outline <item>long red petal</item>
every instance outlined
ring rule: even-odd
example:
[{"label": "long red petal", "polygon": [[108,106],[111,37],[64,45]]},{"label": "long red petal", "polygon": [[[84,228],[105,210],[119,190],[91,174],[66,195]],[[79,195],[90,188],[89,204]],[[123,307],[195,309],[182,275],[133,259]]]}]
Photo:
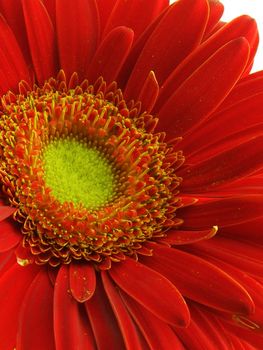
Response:
[{"label": "long red petal", "polygon": [[102,0],[96,0],[98,8],[98,10],[100,18],[100,32],[103,33],[105,26],[110,16],[112,11],[113,11],[114,7],[118,0],[106,0],[108,1]]},{"label": "long red petal", "polygon": [[[262,123],[263,105],[262,107],[263,92],[251,96],[247,96],[247,98],[235,103],[228,108],[220,111],[213,115],[200,127],[186,137],[180,144],[186,157],[198,155],[202,149],[210,149],[212,152],[214,144],[222,144],[222,141],[227,138],[233,138],[233,144],[235,141],[235,134],[242,131],[258,125]],[[263,87],[263,79],[261,83]],[[247,118],[248,112],[249,114],[249,118]]]},{"label": "long red petal", "polygon": [[85,306],[96,341],[96,348],[102,350],[121,350],[125,349],[124,341],[118,324],[109,301],[102,284],[100,278],[98,278],[96,290],[93,297],[85,303]]},{"label": "long red petal", "polygon": [[77,300],[75,301],[84,302],[91,298],[95,292],[96,284],[96,277],[94,267],[88,263],[86,264],[71,263],[69,269],[69,276],[70,290],[73,297]]},{"label": "long red petal", "polygon": [[175,87],[178,88],[182,84],[206,61],[219,49],[231,41],[239,37],[247,38],[250,48],[254,40],[255,34],[257,32],[257,28],[255,20],[248,16],[240,16],[224,26],[207,40],[203,43],[184,60],[174,71],[166,81],[162,87],[160,96],[154,112],[158,112],[165,102],[171,97],[174,92]]},{"label": "long red petal", "polygon": [[[209,161],[207,159],[213,160],[214,157],[220,157],[220,153],[223,157],[223,155],[232,154],[236,148],[241,149],[245,145],[247,145],[248,149],[247,148],[248,155],[253,151],[249,148],[252,147],[262,138],[263,132],[263,122],[256,125],[253,125],[236,133],[230,134],[225,136],[221,135],[222,138],[215,138],[214,142],[208,146],[204,145],[202,149],[199,150],[199,153],[195,152],[193,154],[186,156],[187,162],[188,164],[185,163],[185,167],[189,167],[191,163],[192,164]],[[245,169],[236,168],[241,172],[238,178],[238,182],[256,176],[258,172],[262,169],[262,164],[260,163],[260,159],[249,159],[249,161],[246,165]],[[224,186],[228,186],[232,182],[224,181],[223,180]],[[209,137],[208,139],[208,145],[209,143]],[[228,160],[225,157],[224,160]],[[233,175],[233,180],[235,177]]]},{"label": "long red petal", "polygon": [[244,341],[244,340],[236,336],[232,333],[227,332],[229,333],[228,334],[231,339],[231,341],[233,345],[234,349],[243,350],[258,350],[258,349]]},{"label": "long red petal", "polygon": [[143,308],[140,304],[136,303],[133,299],[122,293],[123,300],[124,300],[130,312],[133,317],[149,345],[152,350],[157,349],[168,350],[172,349],[181,350],[185,350],[185,348],[172,330],[169,325],[165,323],[148,311]]},{"label": "long red petal", "polygon": [[0,16],[0,43],[1,41],[0,50],[0,92],[1,94],[5,93],[9,90],[18,91],[18,83],[22,80],[31,81],[29,71],[21,51],[14,35],[3,18],[4,17]]},{"label": "long red petal", "polygon": [[209,239],[215,235],[217,231],[217,227],[216,226],[212,228],[207,230],[199,231],[194,231],[170,230],[167,232],[167,236],[159,239],[160,243],[164,242],[173,245],[180,245],[191,244],[200,241],[204,240]]},{"label": "long red petal", "polygon": [[180,250],[166,247],[159,244],[147,243],[147,246],[151,247],[154,251],[153,256],[149,258],[145,257],[142,258],[144,264],[155,269],[172,281],[176,285],[183,295],[202,304],[221,310],[229,312],[235,312],[243,314],[248,314],[254,311],[254,304],[250,296],[242,286],[223,271],[214,265],[194,255],[184,252]]},{"label": "long red petal", "polygon": [[56,0],[42,0],[42,1],[46,8],[48,12],[54,26],[55,26],[56,22]]},{"label": "long red petal", "polygon": [[211,240],[204,243],[202,242],[197,243],[184,249],[198,255],[201,253],[204,256],[210,256],[216,258],[225,262],[237,268],[241,271],[248,273],[256,278],[263,277],[262,247],[262,246],[253,245],[248,243],[243,243],[237,240],[232,240],[227,238],[223,238],[219,236]]},{"label": "long red petal", "polygon": [[247,239],[248,237],[256,243],[257,242],[261,243],[262,241],[262,233],[263,221],[263,217],[260,217],[253,219],[245,223],[240,223],[233,226],[230,226],[221,228],[221,231],[222,235],[226,236],[233,239]]},{"label": "long red petal", "polygon": [[43,84],[45,80],[51,77],[55,76],[57,68],[56,67],[55,32],[51,20],[43,4],[40,0],[22,0],[25,21],[27,32],[30,48],[31,55],[38,83]]},{"label": "long red petal", "polygon": [[55,350],[53,323],[53,288],[51,284],[46,270],[42,269],[32,283],[28,290],[21,306],[21,313],[19,317],[19,322],[17,339],[16,350]]},{"label": "long red petal", "polygon": [[[146,43],[151,36],[152,34],[159,25],[159,24],[166,15],[170,10],[170,7],[168,7],[150,24],[149,24],[145,31],[143,33],[135,43],[131,50],[131,51],[119,75],[117,80],[120,87],[124,89],[125,86],[130,77],[130,75]],[[131,97],[126,96],[128,101]]]},{"label": "long red petal", "polygon": [[[239,267],[233,266],[232,260],[231,262],[224,262],[224,255],[220,256],[220,258],[214,256],[213,252],[208,252],[203,251],[197,247],[197,248],[193,247],[193,250],[191,247],[191,252],[195,251],[194,252],[204,258],[213,263],[220,268],[230,275],[244,287],[248,291],[252,298],[255,304],[255,313],[249,316],[249,319],[254,322],[259,326],[257,329],[259,332],[259,328],[263,329],[263,301],[261,296],[263,295],[263,285],[258,282],[259,276],[256,276],[257,280],[253,278],[242,270],[242,267],[238,266]],[[243,259],[248,260],[244,256]],[[219,245],[219,251],[221,248]],[[262,263],[261,268],[262,270]]]},{"label": "long red petal", "polygon": [[18,324],[19,314],[21,308],[21,304],[28,289],[34,278],[36,274],[40,269],[34,265],[23,267],[16,263],[0,278],[0,308],[1,312],[0,323],[0,342],[2,349],[11,349],[15,348],[16,342],[16,336]]},{"label": "long red petal", "polygon": [[[177,2],[171,6],[167,13],[160,22],[146,43],[136,64],[127,85],[124,95],[134,99],[138,98],[136,91],[140,90],[151,69],[155,72],[158,81],[161,85],[175,67],[200,43],[204,31],[208,16],[208,5],[206,1],[200,0],[183,0]],[[174,28],[176,22],[176,32]],[[187,10],[191,7],[191,11]]]},{"label": "long red petal", "polygon": [[9,217],[14,213],[16,209],[8,206],[0,206],[0,221],[2,221]]},{"label": "long red petal", "polygon": [[[140,263],[131,259],[127,259],[119,264],[115,264],[109,271],[110,274],[119,287],[125,291],[129,295],[162,320],[168,323],[183,327],[187,326],[190,320],[187,306],[181,295],[173,284],[166,278],[157,272]],[[165,298],[160,298],[160,295],[165,295]]]},{"label": "long red petal", "polygon": [[166,131],[168,138],[184,135],[190,129],[195,127],[207,118],[220,104],[236,83],[243,71],[246,65],[249,53],[249,49],[248,42],[243,38],[239,38],[230,42],[221,48],[211,57],[205,62],[180,86],[160,110],[159,115],[160,120],[157,126],[158,130]]},{"label": "long red petal", "polygon": [[11,222],[7,220],[5,220],[0,222],[0,252],[4,252],[9,250],[15,247],[19,242],[22,238],[22,235],[19,229]]},{"label": "long red petal", "polygon": [[209,0],[209,17],[205,32],[206,37],[212,30],[216,25],[220,19],[224,11],[224,7],[222,3],[221,3],[217,0]]},{"label": "long red petal", "polygon": [[99,34],[97,6],[95,0],[76,0],[72,1],[56,0],[56,15],[58,44],[60,61],[61,68],[65,71],[67,77],[69,78],[73,72],[77,72],[82,80],[84,78],[84,74],[91,59],[96,49]]},{"label": "long red petal", "polygon": [[26,62],[29,67],[32,63],[31,60],[30,51],[28,43],[25,25],[24,19],[21,15],[23,12],[22,5],[22,1],[12,0],[0,0],[0,12],[4,17],[14,34],[22,52]]},{"label": "long red petal", "polygon": [[15,255],[13,251],[7,251],[9,252],[0,253],[0,278],[5,273],[16,263],[16,259]]},{"label": "long red petal", "polygon": [[168,0],[143,1],[125,0],[117,0],[109,16],[104,33],[105,34],[109,33],[115,27],[124,25],[128,27],[132,28],[135,34],[135,40],[139,36],[152,21],[156,17],[160,14],[163,9],[168,6],[169,3]]},{"label": "long red petal", "polygon": [[105,38],[100,45],[91,62],[87,74],[88,81],[95,82],[101,75],[106,82],[110,83],[116,79],[119,72],[129,52],[132,45],[134,33],[130,28],[124,27],[118,27],[112,30]]},{"label": "long red petal", "polygon": [[253,96],[263,92],[263,71],[259,71],[249,75],[241,80],[240,81],[231,92],[223,103],[221,107],[221,109],[226,109],[233,105],[249,98]]},{"label": "long red petal", "polygon": [[125,345],[127,350],[132,350],[136,349],[139,350],[143,350],[138,335],[138,333],[133,322],[118,293],[114,284],[109,277],[107,272],[104,271],[101,273],[102,277],[102,281],[106,292],[119,325],[124,339]]},{"label": "long red petal", "polygon": [[231,341],[221,324],[212,314],[205,313],[199,306],[195,306],[191,302],[191,322],[189,327],[187,330],[181,329],[177,329],[175,330],[184,343],[188,349],[195,350],[200,350],[200,344],[202,344],[202,349],[209,350],[214,350],[216,345],[216,350],[235,350],[232,346]]},{"label": "long red petal", "polygon": [[259,334],[255,332],[251,331],[251,329],[243,327],[237,327],[237,326],[227,322],[223,323],[223,325],[228,333],[237,335],[238,338],[243,339],[249,343],[243,343],[244,347],[245,345],[245,350],[258,350],[263,348],[263,338],[262,334]]},{"label": "long red petal", "polygon": [[202,203],[180,210],[180,218],[184,219],[184,227],[191,228],[207,228],[216,225],[220,227],[225,227],[247,222],[263,216],[263,199],[261,195],[242,195],[244,196],[239,196],[228,198],[212,200],[207,202]]},{"label": "long red petal", "polygon": [[155,75],[153,71],[150,71],[150,72],[143,85],[139,95],[138,100],[142,103],[142,107],[141,110],[150,113],[158,97],[159,93],[159,85]]},{"label": "long red petal", "polygon": [[198,193],[210,190],[225,183],[229,183],[244,176],[247,176],[262,168],[262,163],[261,156],[263,153],[263,128],[261,128],[262,136],[256,136],[254,129],[252,138],[249,134],[249,140],[223,151],[210,158],[199,161],[197,164],[186,166],[182,171],[177,174],[183,178],[183,182],[180,190],[185,193]]},{"label": "long red petal", "polygon": [[54,297],[54,329],[56,350],[70,350],[75,349],[84,350],[88,349],[95,350],[94,339],[86,316],[84,310],[80,308],[78,303],[73,298],[69,292],[69,275],[68,266],[64,265],[60,269],[56,279]]}]

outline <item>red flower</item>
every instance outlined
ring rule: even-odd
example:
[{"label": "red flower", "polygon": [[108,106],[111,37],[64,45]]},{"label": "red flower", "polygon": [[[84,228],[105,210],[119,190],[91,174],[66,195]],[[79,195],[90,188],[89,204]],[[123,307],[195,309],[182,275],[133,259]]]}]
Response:
[{"label": "red flower", "polygon": [[256,23],[247,16],[242,16],[227,24],[220,22],[223,6],[215,0],[181,0],[170,6],[167,0],[144,1],[138,0],[20,0],[0,0],[0,83],[1,97],[0,144],[1,159],[0,172],[1,189],[0,228],[0,338],[1,350],[146,349],[196,349],[263,349],[262,329],[263,325],[262,225],[263,221],[262,160],[263,145],[262,118],[263,72],[249,75],[258,42]]}]

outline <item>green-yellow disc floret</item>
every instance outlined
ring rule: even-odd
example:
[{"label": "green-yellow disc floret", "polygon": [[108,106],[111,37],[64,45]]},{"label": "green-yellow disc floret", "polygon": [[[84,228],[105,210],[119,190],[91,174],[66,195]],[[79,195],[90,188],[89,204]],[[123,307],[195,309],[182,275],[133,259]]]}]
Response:
[{"label": "green-yellow disc floret", "polygon": [[104,205],[111,199],[114,193],[114,175],[111,166],[105,158],[95,149],[90,149],[84,144],[73,139],[60,139],[52,142],[48,145],[43,153],[44,171],[44,178],[47,186],[51,188],[53,196],[62,203],[71,201],[76,205],[81,204],[85,207],[91,209]]}]

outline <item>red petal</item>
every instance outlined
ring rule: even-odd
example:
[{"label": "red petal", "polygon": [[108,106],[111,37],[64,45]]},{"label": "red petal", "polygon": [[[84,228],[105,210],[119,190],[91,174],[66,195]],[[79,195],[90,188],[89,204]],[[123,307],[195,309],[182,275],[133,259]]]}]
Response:
[{"label": "red petal", "polygon": [[229,332],[229,336],[231,339],[233,349],[244,350],[257,350],[257,349],[248,344],[241,339],[237,337],[233,334],[232,333],[230,334]]},{"label": "red petal", "polygon": [[205,35],[207,36],[212,30],[216,25],[220,19],[224,11],[224,6],[217,0],[209,0],[209,17],[208,22],[206,28]]},{"label": "red petal", "polygon": [[117,27],[110,32],[105,38],[100,45],[98,49],[93,58],[88,70],[87,75],[89,81],[95,82],[101,75],[105,81],[109,83],[116,80],[118,74],[129,52],[132,45],[134,34],[132,30],[126,27]]},{"label": "red petal", "polygon": [[0,0],[0,12],[4,17],[8,24],[12,30],[18,43],[27,63],[28,63],[29,67],[32,63],[28,43],[25,25],[24,18],[21,14],[23,13],[22,5],[21,1],[13,0]]},{"label": "red petal", "polygon": [[[162,320],[168,323],[183,327],[187,326],[190,319],[190,317],[186,303],[174,285],[166,278],[157,272],[132,259],[128,258],[126,260],[118,264],[116,264],[108,271],[116,283],[129,295]],[[161,297],[165,295],[165,299]]]},{"label": "red petal", "polygon": [[[212,30],[210,34],[209,32],[208,38],[207,36],[204,36],[204,41],[208,41],[209,37],[210,37],[216,33],[218,33],[221,29],[227,25],[230,25],[228,24],[233,22],[225,22],[221,20],[220,20]],[[235,17],[234,21],[236,19]]]},{"label": "red petal", "polygon": [[242,177],[250,175],[262,167],[262,162],[261,157],[263,153],[263,136],[258,136],[254,135],[256,131],[254,131],[250,140],[229,148],[209,158],[205,158],[196,164],[187,166],[177,174],[183,178],[183,182],[180,190],[185,193],[199,193],[203,191],[208,191],[216,187],[233,181]]},{"label": "red petal", "polygon": [[100,16],[100,30],[103,34],[104,28],[111,13],[114,8],[115,5],[118,0],[106,0],[108,1],[102,0],[97,0],[98,11]]},{"label": "red petal", "polygon": [[173,349],[180,350],[184,350],[185,348],[172,330],[169,325],[165,323],[148,311],[138,304],[132,299],[122,293],[124,300],[130,312],[149,345],[152,350],[156,349],[169,350]]},{"label": "red petal", "polygon": [[115,5],[110,14],[108,18],[107,24],[105,29],[104,34],[106,34],[111,31],[115,27],[124,25],[133,29],[135,33],[135,38],[137,39],[139,35],[143,32],[152,20],[156,17],[161,13],[163,9],[169,5],[169,1],[167,0],[144,1],[124,0],[117,0]]},{"label": "red petal", "polygon": [[[158,81],[161,85],[176,66],[200,43],[204,31],[208,16],[208,5],[206,1],[200,0],[182,0],[172,5],[167,13],[160,22],[146,43],[136,64],[127,85],[124,96],[135,99],[139,96],[135,93],[141,90],[143,83],[152,69],[155,73]],[[176,22],[176,31],[174,29]],[[191,11],[187,10],[191,7]]]},{"label": "red petal", "polygon": [[[255,174],[255,175],[243,178],[239,180],[229,184],[219,189],[222,195],[222,197],[239,195],[240,193],[250,195],[263,194],[263,190],[262,183],[263,179]],[[216,193],[215,191],[213,195]]]},{"label": "red petal", "polygon": [[95,292],[96,284],[96,277],[94,267],[90,264],[86,263],[82,264],[75,263],[71,263],[69,269],[69,276],[70,288],[72,295],[76,300],[80,302],[84,302],[91,298]]},{"label": "red petal", "polygon": [[263,347],[263,338],[262,334],[258,334],[255,332],[250,329],[252,328],[238,327],[235,325],[225,322],[223,325],[228,333],[237,335],[238,338],[243,339],[249,343],[242,343],[244,344],[241,344],[245,346],[245,350],[261,350]]},{"label": "red petal", "polygon": [[153,71],[150,71],[150,72],[143,85],[140,93],[138,99],[142,104],[142,106],[141,110],[150,113],[158,97],[159,93],[159,85],[157,81],[156,77]]},{"label": "red petal", "polygon": [[184,209],[180,209],[180,216],[184,221],[184,227],[197,229],[198,228],[210,227],[215,225],[224,227],[246,222],[263,216],[263,198],[259,195],[246,195],[229,198],[218,199],[203,203],[198,204]]},{"label": "red petal", "polygon": [[216,226],[211,229],[200,231],[190,231],[174,230],[170,230],[167,232],[167,236],[159,239],[160,243],[164,242],[173,245],[180,245],[191,244],[200,241],[208,239],[214,236],[218,230]]},{"label": "red petal", "polygon": [[0,94],[6,93],[6,92],[11,89],[17,92],[18,88],[18,83],[22,80],[26,80],[28,83],[31,80],[27,66],[21,51],[17,43],[16,39],[14,35],[2,17],[0,15],[0,40],[1,44],[0,49]]},{"label": "red petal", "polygon": [[[131,72],[137,61],[146,43],[154,31],[165,16],[170,10],[170,7],[167,7],[146,29],[143,33],[135,43],[131,50],[131,51],[121,71],[117,80],[118,81],[118,85],[124,89],[125,86],[127,82],[130,77]],[[129,100],[130,98],[126,99]]]},{"label": "red petal", "polygon": [[[257,30],[257,28],[255,20],[248,16],[242,16],[235,19],[231,22],[225,25],[222,29],[217,32],[195,50],[177,67],[164,84],[160,92],[161,93],[156,107],[155,112],[159,111],[165,102],[171,97],[174,92],[175,88],[180,86],[206,61],[218,50],[231,41],[239,37],[243,37],[247,39],[250,45],[252,45],[253,39]],[[230,61],[230,66],[235,55],[233,54]]]},{"label": "red petal", "polygon": [[166,131],[166,133],[169,138],[183,135],[192,128],[194,128],[208,117],[220,104],[236,83],[243,71],[246,65],[249,52],[248,42],[243,38],[239,38],[230,42],[221,48],[211,57],[205,62],[178,88],[172,96],[161,109],[159,113],[160,122],[157,126],[158,130]]},{"label": "red petal", "polygon": [[124,305],[113,283],[106,272],[102,272],[102,279],[104,287],[119,325],[122,333],[125,344],[127,350],[143,350],[140,344],[140,341],[138,337],[138,333],[131,318]]},{"label": "red petal", "polygon": [[1,253],[0,254],[0,279],[2,275],[17,262],[15,255],[13,251],[7,251],[9,252]]},{"label": "red petal", "polygon": [[189,327],[187,330],[181,329],[177,329],[175,330],[178,334],[188,349],[195,350],[200,350],[200,344],[202,344],[202,348],[206,350],[215,350],[215,343],[216,345],[216,350],[235,350],[232,347],[231,341],[228,336],[221,324],[212,314],[205,313],[199,306],[192,305],[190,311],[191,309],[191,322]]},{"label": "red petal", "polygon": [[16,348],[18,350],[55,350],[53,326],[53,287],[52,287],[46,270],[42,269],[29,288],[21,306],[21,313],[19,319],[19,323]]},{"label": "red petal", "polygon": [[2,349],[13,349],[16,344],[16,338],[18,323],[19,314],[24,296],[33,280],[36,274],[40,269],[34,265],[30,265],[25,267],[22,267],[16,263],[0,278],[0,308],[1,312],[0,323],[0,343]]},{"label": "red petal", "polygon": [[11,216],[16,210],[17,209],[7,206],[0,206],[0,222]]},{"label": "red petal", "polygon": [[[224,253],[219,259],[211,252],[210,256],[204,251],[194,247],[190,250],[200,255],[206,259],[213,263],[220,268],[230,275],[244,287],[248,292],[251,296],[255,304],[255,313],[248,318],[258,324],[263,329],[263,301],[261,296],[263,295],[263,285],[253,278],[244,272],[240,267],[233,266],[232,261],[229,264],[224,261]],[[261,265],[261,276],[262,274],[262,263]],[[256,278],[259,279],[259,277],[257,274]],[[248,260],[244,256],[243,259]],[[234,244],[232,247],[236,245]],[[220,245],[218,248],[220,249]]]},{"label": "red petal", "polygon": [[57,276],[54,295],[54,329],[56,350],[69,350],[76,349],[80,350],[95,349],[93,336],[86,316],[83,309],[79,308],[79,304],[75,301],[69,292],[69,275],[68,266],[64,265],[60,269]]},{"label": "red petal", "polygon": [[71,1],[57,0],[56,2],[58,47],[59,47],[59,54],[61,67],[65,72],[67,77],[70,77],[72,73],[77,72],[82,80],[87,67],[95,51],[99,35],[97,6],[95,0],[77,0]]},{"label": "red petal", "polygon": [[46,8],[48,12],[54,26],[55,26],[56,20],[56,0],[42,0],[42,1]]},{"label": "red petal", "polygon": [[[184,153],[188,158],[200,154],[200,150],[207,149],[213,150],[214,144],[221,144],[224,139],[229,140],[234,140],[231,142],[235,143],[235,134],[239,132],[247,130],[253,126],[259,125],[262,121],[263,106],[262,105],[263,93],[260,93],[253,96],[247,96],[247,98],[238,102],[226,109],[222,110],[214,115],[196,130],[192,132],[182,141],[180,145],[182,148]],[[246,117],[249,113],[249,118]],[[223,150],[223,144],[221,148]],[[263,87],[263,80],[262,82],[261,81]],[[214,150],[212,153],[215,154]]]},{"label": "red petal", "polygon": [[103,288],[100,278],[98,278],[96,290],[94,296],[90,300],[85,303],[86,310],[91,324],[96,341],[97,349],[104,350],[121,350],[125,349],[125,347],[122,335],[120,331],[120,328],[113,313],[111,306],[109,303],[108,298]]},{"label": "red petal", "polygon": [[59,270],[57,269],[55,269],[51,266],[49,266],[48,269],[48,273],[51,284],[54,286],[56,282],[57,275]]},{"label": "red petal", "polygon": [[[225,136],[221,135],[222,139],[218,139],[215,137],[214,143],[207,146],[206,145],[197,153],[186,156],[187,162],[190,164],[200,163],[202,161],[206,159],[211,159],[211,160],[215,157],[219,156],[220,153],[225,154],[235,152],[235,148],[241,148],[245,143],[248,148],[251,146],[253,147],[262,136],[263,134],[263,123],[259,123],[261,124],[251,126],[245,129],[233,134]],[[257,172],[262,169],[262,165],[259,158],[255,159],[249,159],[248,164],[246,163],[247,159],[245,161],[246,165],[246,169],[236,169],[241,171],[237,179],[238,182],[249,178],[257,174]],[[224,181],[224,186],[229,186],[230,182]],[[252,149],[248,149],[248,156],[250,151]],[[209,144],[209,138],[207,138],[207,139]],[[235,180],[235,184],[237,183]],[[240,154],[239,157],[240,160]]]},{"label": "red petal", "polygon": [[194,252],[194,254],[214,257],[233,266],[238,268],[240,271],[249,273],[251,275],[257,277],[263,277],[262,247],[261,245],[254,245],[244,242],[243,243],[238,240],[234,240],[223,238],[218,236],[211,240],[204,242],[200,242],[195,244],[191,247],[187,248],[186,247],[187,251]]},{"label": "red petal", "polygon": [[254,242],[258,242],[261,243],[262,241],[262,233],[263,221],[263,217],[259,217],[257,218],[249,221],[245,223],[241,223],[233,226],[229,226],[224,228],[221,228],[221,233],[225,236],[235,239],[250,239],[254,241]]},{"label": "red petal", "polygon": [[231,92],[223,103],[221,107],[222,109],[226,109],[235,104],[252,97],[254,95],[255,95],[259,94],[263,92],[263,71],[259,71],[259,72],[254,73],[241,80],[240,81]]},{"label": "red petal", "polygon": [[177,249],[170,248],[152,243],[146,245],[153,249],[153,256],[149,258],[143,257],[142,260],[144,264],[155,269],[172,281],[176,285],[183,295],[202,304],[221,310],[229,312],[235,312],[243,314],[248,314],[254,311],[254,304],[250,296],[242,286],[223,271],[214,265],[205,260],[191,254],[183,252]]},{"label": "red petal", "polygon": [[5,220],[0,222],[0,252],[4,252],[9,250],[13,248],[18,244],[21,239],[22,241],[22,235],[19,229],[15,226],[14,222],[11,222],[7,220]]},{"label": "red petal", "polygon": [[[224,314],[224,318],[229,319],[233,324],[233,321],[239,325],[244,327],[251,328],[251,331],[255,334],[263,335],[263,302],[262,297],[263,289],[263,285],[245,273],[238,267],[234,267],[228,263],[217,259],[206,254],[201,251],[202,256],[206,255],[206,260],[207,258],[228,273],[234,277],[238,282],[244,286],[251,296],[256,305],[255,313],[249,316],[249,318],[239,315],[234,315],[234,317],[227,317]],[[257,276],[257,280],[259,279]]]},{"label": "red petal", "polygon": [[38,83],[43,84],[44,81],[51,77],[54,77],[56,73],[56,67],[55,38],[55,34],[54,29],[49,16],[43,4],[40,0],[22,0],[22,2],[27,32],[30,48],[31,55]]},{"label": "red petal", "polygon": [[28,247],[24,247],[23,240],[21,240],[17,247],[16,246],[15,253],[17,260],[18,263],[21,264],[21,265],[30,263],[30,264],[34,263],[34,257],[31,252],[29,248],[28,250]]}]

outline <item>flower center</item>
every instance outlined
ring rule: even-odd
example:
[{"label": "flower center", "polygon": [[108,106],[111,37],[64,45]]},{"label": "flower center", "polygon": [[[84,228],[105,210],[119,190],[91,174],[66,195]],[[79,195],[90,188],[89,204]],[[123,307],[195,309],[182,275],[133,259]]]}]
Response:
[{"label": "flower center", "polygon": [[[150,114],[140,112],[141,103],[125,102],[121,93],[114,82],[108,87],[101,78],[92,86],[85,81],[80,85],[72,86],[77,77],[73,76],[68,87],[62,71],[56,80],[51,78],[42,88],[36,87],[30,92],[15,95],[10,92],[2,98],[0,125],[0,180],[2,190],[10,205],[16,208],[13,218],[20,224],[23,237],[23,247],[31,252],[33,261],[39,264],[48,263],[53,266],[70,263],[72,259],[92,261],[101,269],[109,268],[112,261],[121,261],[127,255],[135,257],[143,251],[142,243],[162,236],[169,227],[179,225],[182,221],[176,217],[175,211],[181,205],[177,189],[181,181],[174,172],[183,162],[183,154],[164,142],[165,135],[153,133],[156,121]],[[26,88],[20,85],[21,92]]]},{"label": "flower center", "polygon": [[94,209],[107,204],[114,196],[115,181],[112,167],[107,160],[100,154],[98,150],[89,148],[84,144],[73,139],[60,139],[52,142],[47,146],[43,153],[44,173],[44,179],[47,186],[51,188],[53,196],[61,203],[67,202],[71,202],[75,205],[81,204],[88,209]]}]

